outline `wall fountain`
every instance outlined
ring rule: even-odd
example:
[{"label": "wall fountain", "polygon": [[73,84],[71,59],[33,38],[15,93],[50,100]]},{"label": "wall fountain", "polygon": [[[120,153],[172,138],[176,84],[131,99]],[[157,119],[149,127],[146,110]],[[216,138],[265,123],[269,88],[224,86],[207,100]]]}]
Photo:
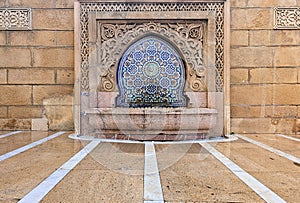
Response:
[{"label": "wall fountain", "polygon": [[96,138],[138,140],[193,140],[219,136],[224,133],[223,123],[224,115],[224,72],[225,68],[224,43],[224,33],[225,25],[224,20],[225,6],[224,1],[194,1],[187,3],[161,2],[110,2],[81,0],[75,4],[75,25],[77,46],[76,61],[77,78],[76,85],[75,125],[78,136],[91,136]]}]

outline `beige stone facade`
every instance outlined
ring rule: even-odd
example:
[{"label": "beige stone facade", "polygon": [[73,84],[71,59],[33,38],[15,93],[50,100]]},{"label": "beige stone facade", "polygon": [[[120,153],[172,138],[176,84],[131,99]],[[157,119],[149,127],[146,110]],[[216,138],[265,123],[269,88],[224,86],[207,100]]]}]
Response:
[{"label": "beige stone facade", "polygon": [[72,101],[65,102],[68,98],[73,96],[74,72],[74,42],[73,38],[74,34],[73,1],[60,1],[52,0],[48,1],[34,0],[5,0],[0,3],[1,8],[32,8],[32,30],[0,30],[0,37],[0,129],[3,130],[73,130],[73,114]]},{"label": "beige stone facade", "polygon": [[[73,130],[74,62],[74,0],[5,0],[0,3],[0,8],[32,8],[32,30],[15,31],[11,30],[0,30],[0,130]],[[300,32],[296,29],[274,29],[274,7],[300,7],[300,0],[230,0],[230,97],[230,131],[238,133],[279,133],[294,134],[300,132]]]},{"label": "beige stone facade", "polygon": [[300,63],[299,58],[299,30],[295,29],[274,29],[274,17],[273,15],[275,7],[295,7],[299,6],[300,2],[295,0],[283,1],[267,1],[249,0],[247,1],[231,0],[231,89],[231,131],[241,133],[286,133],[288,134],[299,133],[299,129],[296,127],[299,117],[297,110],[300,103],[299,68]]}]

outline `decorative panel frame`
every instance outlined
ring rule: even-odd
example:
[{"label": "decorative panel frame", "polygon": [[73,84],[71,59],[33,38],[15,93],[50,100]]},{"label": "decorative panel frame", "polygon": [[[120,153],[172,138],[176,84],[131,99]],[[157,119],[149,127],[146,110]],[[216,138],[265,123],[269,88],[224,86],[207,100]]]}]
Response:
[{"label": "decorative panel frame", "polygon": [[171,0],[163,1],[151,1],[147,0],[143,2],[136,1],[134,0],[130,2],[93,0],[92,2],[87,0],[81,0],[75,3],[75,80],[75,128],[77,134],[85,134],[84,126],[88,125],[88,119],[86,113],[89,110],[97,107],[97,95],[99,80],[99,71],[96,67],[98,58],[97,51],[97,37],[90,33],[97,33],[97,20],[123,20],[146,19],[177,20],[200,19],[208,21],[208,41],[213,42],[207,45],[206,54],[210,53],[205,63],[210,73],[207,74],[213,77],[208,79],[208,107],[215,108],[222,112],[221,120],[224,124],[223,134],[228,134],[230,131],[230,116],[229,87],[230,83],[229,78],[229,35],[230,31],[229,22],[230,19],[229,14],[230,9],[229,2],[225,0],[209,0],[205,1],[199,0],[192,0],[188,2],[175,2]]},{"label": "decorative panel frame", "polygon": [[274,8],[274,29],[300,29],[300,7],[276,7],[278,8]]},{"label": "decorative panel frame", "polygon": [[0,30],[32,30],[32,13],[31,8],[0,8]]}]

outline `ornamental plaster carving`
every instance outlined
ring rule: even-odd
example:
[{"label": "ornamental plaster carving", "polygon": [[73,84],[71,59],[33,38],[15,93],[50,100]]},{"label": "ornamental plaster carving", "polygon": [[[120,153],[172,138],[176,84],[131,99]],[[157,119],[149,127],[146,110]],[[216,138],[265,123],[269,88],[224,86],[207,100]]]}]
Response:
[{"label": "ornamental plaster carving", "polygon": [[0,8],[0,30],[31,30],[32,28],[32,24],[31,9],[29,8]]},{"label": "ornamental plaster carving", "polygon": [[[128,24],[102,24],[99,26],[101,35],[100,66],[102,69],[100,73],[101,80],[100,85],[100,91],[114,91],[116,87],[116,80],[107,80],[107,71],[116,72],[118,61],[127,47],[135,41],[145,35],[149,34],[149,33],[163,36],[177,46],[190,67],[188,74],[190,77],[189,82],[190,82],[189,86],[192,91],[206,91],[205,78],[205,71],[203,59],[203,42],[204,22],[199,22],[198,24],[190,23],[162,23],[148,22],[150,23]],[[111,82],[111,85],[103,85],[104,82]],[[104,87],[110,87],[108,89]]]},{"label": "ornamental plaster carving", "polygon": [[[150,30],[153,34],[159,34],[167,38],[181,50],[182,54],[189,65],[190,69],[188,73],[192,81],[189,87],[194,91],[202,91],[206,89],[205,85],[205,69],[203,66],[203,25],[200,23],[180,23],[144,22],[143,24],[133,23],[135,24],[121,23],[103,23],[101,31],[101,41],[103,49],[100,53],[100,62],[101,66],[100,75],[101,79],[99,89],[106,91],[112,91],[116,88],[115,77],[112,73],[115,66],[116,60],[123,52],[125,47],[121,46],[125,44],[128,45],[144,35]],[[223,92],[224,76],[224,4],[221,2],[175,3],[168,3],[80,3],[80,24],[81,28],[80,39],[81,65],[81,91],[89,91],[89,25],[89,14],[97,12],[119,12],[123,11],[130,12],[151,12],[155,11],[164,12],[198,11],[201,12],[206,11],[214,14],[215,24],[215,54],[216,82],[215,87],[217,92]]]},{"label": "ornamental plaster carving", "polygon": [[275,17],[274,24],[274,29],[300,29],[300,7],[296,8],[275,8],[274,11],[274,19]]}]

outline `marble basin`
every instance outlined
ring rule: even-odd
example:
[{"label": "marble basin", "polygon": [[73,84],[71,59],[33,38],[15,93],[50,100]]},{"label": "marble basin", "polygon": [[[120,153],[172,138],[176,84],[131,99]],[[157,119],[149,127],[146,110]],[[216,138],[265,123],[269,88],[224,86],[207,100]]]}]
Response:
[{"label": "marble basin", "polygon": [[217,110],[206,108],[187,108],[181,107],[183,108],[94,108],[86,112],[90,119],[90,125],[93,131],[89,133],[99,138],[120,139],[143,140],[186,140],[207,138],[209,136],[209,132],[216,123],[217,115]]}]

